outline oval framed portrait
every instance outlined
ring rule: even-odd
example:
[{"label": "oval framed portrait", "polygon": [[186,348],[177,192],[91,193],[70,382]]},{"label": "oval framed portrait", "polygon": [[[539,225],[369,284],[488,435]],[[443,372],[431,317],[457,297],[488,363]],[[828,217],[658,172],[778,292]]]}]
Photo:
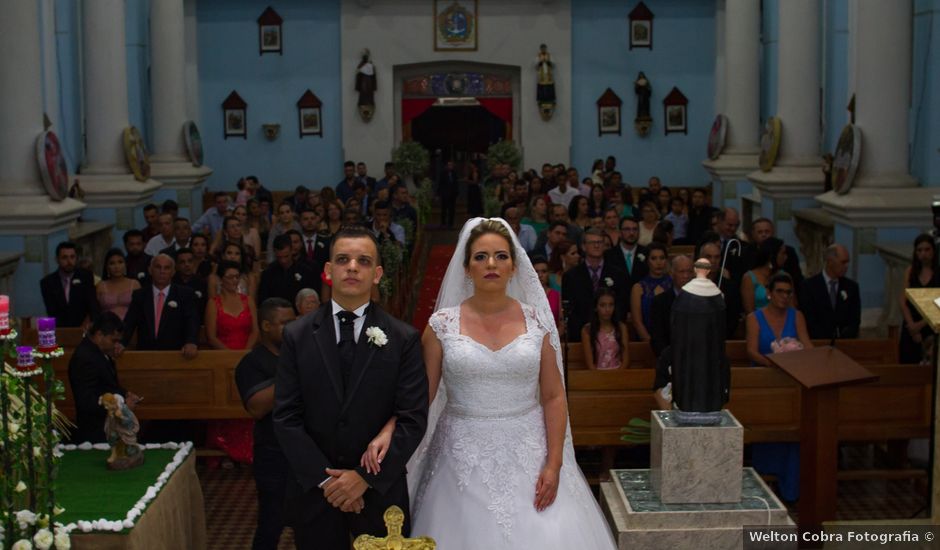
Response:
[{"label": "oval framed portrait", "polygon": [[143,182],[148,180],[150,176],[150,162],[149,155],[142,137],[138,129],[134,125],[124,129],[123,136],[123,142],[125,154],[130,168],[136,180]]},{"label": "oval framed portrait", "polygon": [[69,176],[68,166],[59,141],[55,133],[51,131],[44,131],[38,136],[36,144],[37,158],[41,179],[44,187],[51,198],[56,201],[62,201],[68,196]]},{"label": "oval framed portrait", "polygon": [[709,133],[707,151],[708,158],[714,160],[718,158],[723,150],[726,140],[728,122],[726,116],[722,114],[718,114],[714,120]]},{"label": "oval framed portrait", "polygon": [[760,140],[760,152],[759,161],[760,169],[764,172],[769,172],[773,167],[778,156],[782,132],[780,117],[769,117],[765,125]]},{"label": "oval framed portrait", "polygon": [[199,130],[194,121],[190,120],[184,123],[183,128],[184,141],[188,155],[194,167],[202,167],[204,160],[204,155],[203,146]]},{"label": "oval framed portrait", "polygon": [[838,194],[847,194],[851,188],[857,171],[860,158],[862,136],[859,128],[852,124],[847,124],[841,132],[834,156],[832,170],[832,182],[833,190]]}]

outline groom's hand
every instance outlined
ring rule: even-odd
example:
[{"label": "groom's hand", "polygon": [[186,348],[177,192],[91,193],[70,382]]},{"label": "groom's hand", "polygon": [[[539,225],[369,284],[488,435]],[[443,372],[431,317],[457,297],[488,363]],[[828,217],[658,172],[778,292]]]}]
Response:
[{"label": "groom's hand", "polygon": [[362,496],[368,487],[366,481],[354,470],[348,470],[332,469],[328,468],[325,472],[333,478],[324,488],[324,494],[330,504],[345,511],[348,507],[351,511],[355,511],[357,501],[361,501]]}]

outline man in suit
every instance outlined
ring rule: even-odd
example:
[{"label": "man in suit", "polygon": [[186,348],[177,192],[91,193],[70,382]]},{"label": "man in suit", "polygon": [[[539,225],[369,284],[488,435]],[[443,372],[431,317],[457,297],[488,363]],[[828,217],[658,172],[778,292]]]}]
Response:
[{"label": "man in suit", "polygon": [[628,276],[628,282],[625,291],[629,297],[633,285],[649,273],[647,258],[649,253],[646,247],[638,244],[639,234],[639,224],[634,218],[624,217],[620,221],[620,232],[621,236],[619,245],[611,248],[605,253],[605,259],[613,264],[623,267]]},{"label": "man in suit", "polygon": [[149,267],[152,257],[144,251],[146,246],[143,233],[139,230],[135,229],[131,229],[124,233],[123,238],[124,246],[127,254],[126,259],[127,277],[136,280],[142,285],[148,283],[149,271]]},{"label": "man in suit", "polygon": [[[386,533],[382,515],[390,505],[398,505],[405,513],[404,535],[411,530],[405,464],[419,444],[427,425],[428,387],[419,335],[414,328],[391,317],[370,300],[372,288],[383,276],[377,243],[371,232],[362,228],[350,227],[340,230],[333,240],[330,261],[325,267],[333,283],[331,303],[285,327],[277,370],[273,418],[275,433],[294,473],[287,488],[288,523],[293,526],[298,549],[349,550],[350,537],[365,533],[381,536]],[[358,462],[369,444],[392,416],[398,420],[379,473],[369,474]],[[368,329],[378,329],[386,338],[375,339]]]},{"label": "man in suit", "polygon": [[445,227],[452,228],[454,223],[456,203],[459,192],[459,184],[454,162],[449,159],[440,175],[437,188],[441,201],[441,225]]},{"label": "man in suit", "polygon": [[376,179],[368,175],[368,171],[366,163],[359,161],[356,166],[356,181],[364,186],[369,197],[374,197],[376,190]]},{"label": "man in suit", "polygon": [[196,309],[200,325],[202,324],[208,298],[208,289],[207,280],[198,274],[198,267],[196,259],[192,249],[188,248],[182,248],[176,252],[176,272],[173,280],[173,284],[187,287],[193,291],[194,295]]},{"label": "man in suit", "polygon": [[671,261],[671,272],[673,280],[673,286],[671,291],[663,292],[653,298],[651,306],[650,326],[651,343],[654,353],[658,358],[671,342],[671,315],[672,305],[684,286],[693,278],[694,273],[692,259],[685,255],[676,255]]},{"label": "man in suit", "polygon": [[[303,247],[300,261],[308,266],[317,277],[317,284],[319,280],[319,275],[323,272],[323,268],[329,257],[329,236],[318,234],[318,229],[322,219],[315,211],[307,209],[301,212],[299,219]],[[318,284],[313,289],[320,291],[320,285]]]},{"label": "man in suit", "polygon": [[197,354],[199,320],[194,292],[186,286],[171,283],[175,273],[175,262],[169,255],[161,254],[151,260],[150,269],[151,282],[134,292],[125,320],[125,329],[121,343],[116,350],[119,354],[128,344],[136,332],[137,337],[136,350],[180,350],[185,358],[194,358]]},{"label": "man in suit", "polygon": [[344,164],[344,179],[336,184],[335,189],[337,197],[344,203],[354,196],[354,185],[356,182],[355,163],[351,161],[346,161]]},{"label": "man in suit", "polygon": [[312,288],[320,293],[321,287],[321,280],[318,274],[314,273],[306,264],[294,260],[291,235],[284,234],[277,237],[274,242],[275,262],[269,265],[262,273],[258,289],[258,304],[271,297],[278,297],[292,303],[298,291],[303,288]]},{"label": "man in suit", "polygon": [[191,247],[192,229],[189,219],[178,217],[173,221],[174,233],[174,240],[171,245],[161,250],[160,253],[165,253],[175,258],[180,249]]},{"label": "man in suit", "polygon": [[127,405],[133,409],[140,400],[139,396],[125,390],[119,383],[115,363],[111,356],[122,335],[124,325],[118,316],[111,312],[105,312],[95,319],[82,341],[75,349],[69,361],[68,370],[69,382],[73,393],[76,412],[76,427],[71,436],[73,442],[80,443],[88,441],[94,443],[105,442],[104,424],[107,414],[105,410],[99,403],[100,396],[106,393],[118,394],[124,397]]},{"label": "man in suit", "polygon": [[843,245],[833,244],[826,249],[824,271],[804,281],[801,296],[800,305],[806,319],[807,327],[810,337],[814,339],[838,339],[857,338],[859,334],[861,310],[860,293],[858,283],[845,276],[849,266],[850,260],[848,252]]},{"label": "man in suit", "polygon": [[726,334],[728,339],[733,339],[739,325],[743,308],[739,283],[733,280],[728,273],[721,277],[721,249],[719,240],[714,232],[710,234],[716,236],[716,240],[706,242],[700,246],[698,257],[707,259],[712,267],[708,277],[717,285],[721,279],[719,288],[724,297],[726,305]]},{"label": "man in suit", "polygon": [[567,328],[570,341],[580,341],[581,329],[590,321],[594,308],[594,293],[601,287],[609,288],[615,292],[615,320],[622,320],[629,310],[628,277],[625,271],[619,265],[604,260],[604,235],[602,229],[592,228],[586,231],[584,237],[584,261],[564,274],[562,281],[562,295],[568,303],[567,310],[568,321]]},{"label": "man in suit", "polygon": [[555,247],[563,241],[569,238],[568,224],[560,220],[556,220],[551,222],[547,229],[540,234],[536,241],[532,254],[541,255],[545,255],[546,258],[550,258]]},{"label": "man in suit", "polygon": [[74,243],[66,241],[58,244],[56,250],[57,270],[40,280],[40,288],[47,315],[56,318],[59,327],[79,327],[96,315],[99,309],[96,296],[93,276],[91,272],[77,267],[77,248]]}]

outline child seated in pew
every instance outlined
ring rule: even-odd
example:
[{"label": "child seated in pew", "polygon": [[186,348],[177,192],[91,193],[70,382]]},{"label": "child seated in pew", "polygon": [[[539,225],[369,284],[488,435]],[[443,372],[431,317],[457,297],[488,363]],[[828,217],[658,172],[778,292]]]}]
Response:
[{"label": "child seated in pew", "polygon": [[626,368],[629,362],[629,339],[627,327],[624,323],[614,319],[615,303],[615,295],[613,291],[607,288],[601,287],[595,292],[594,311],[591,321],[582,328],[581,340],[584,344],[583,346],[585,363],[588,369],[605,370],[620,368]]}]

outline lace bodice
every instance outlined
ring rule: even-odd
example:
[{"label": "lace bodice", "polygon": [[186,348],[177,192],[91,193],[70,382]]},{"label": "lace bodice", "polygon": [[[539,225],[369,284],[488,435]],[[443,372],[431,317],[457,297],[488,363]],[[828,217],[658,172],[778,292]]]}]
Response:
[{"label": "lace bodice", "polygon": [[539,324],[531,307],[522,305],[526,327],[525,332],[500,349],[494,351],[466,335],[460,334],[460,306],[438,310],[428,322],[442,344],[444,352],[442,370],[447,399],[446,413],[457,416],[487,418],[499,418],[514,417],[534,409],[539,405],[538,384],[542,341],[546,332]]}]

